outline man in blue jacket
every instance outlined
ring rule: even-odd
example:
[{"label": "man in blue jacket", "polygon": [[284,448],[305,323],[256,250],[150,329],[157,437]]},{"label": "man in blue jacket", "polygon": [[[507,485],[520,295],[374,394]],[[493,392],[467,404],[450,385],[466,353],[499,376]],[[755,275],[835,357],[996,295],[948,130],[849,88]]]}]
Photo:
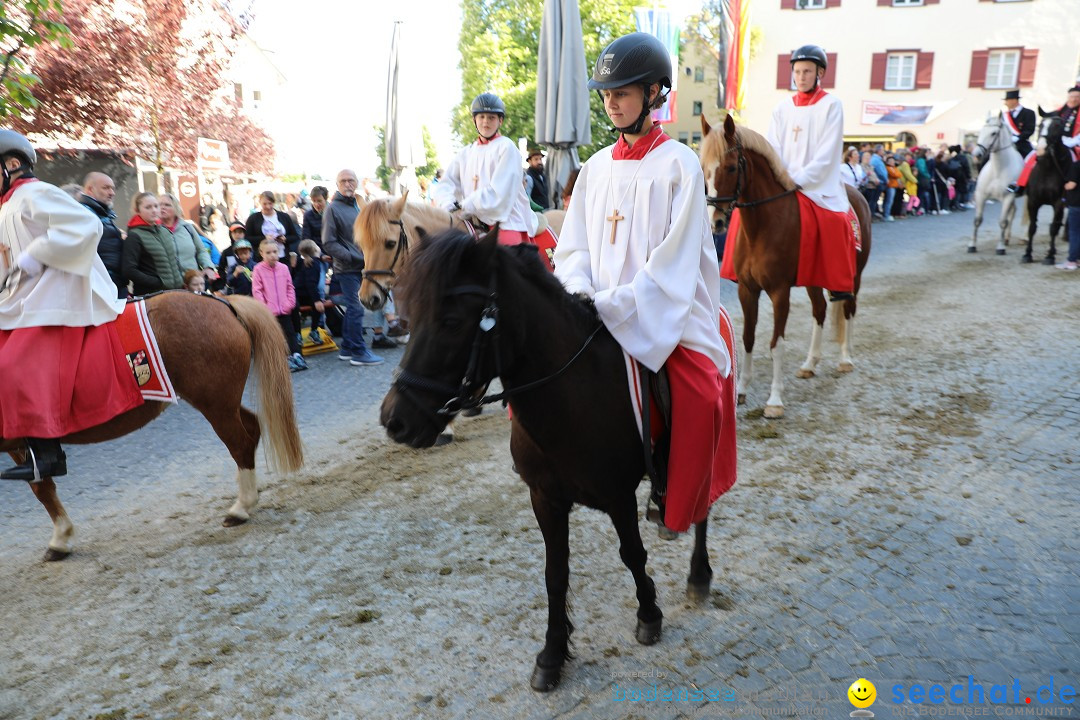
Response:
[{"label": "man in blue jacket", "polygon": [[364,310],[358,298],[364,264],[363,254],[354,242],[353,227],[359,212],[356,196],[358,181],[356,174],[351,170],[345,169],[338,173],[336,180],[338,189],[323,214],[322,237],[322,250],[333,259],[334,276],[338,278],[344,299],[345,311],[342,326],[342,340],[340,358],[358,366],[377,365],[383,362],[382,358],[372,353],[366,346],[363,334]]}]

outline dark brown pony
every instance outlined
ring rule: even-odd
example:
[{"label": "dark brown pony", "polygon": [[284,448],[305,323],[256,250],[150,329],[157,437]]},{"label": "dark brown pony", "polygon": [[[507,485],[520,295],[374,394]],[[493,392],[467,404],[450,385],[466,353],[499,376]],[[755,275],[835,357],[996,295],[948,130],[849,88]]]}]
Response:
[{"label": "dark brown pony", "polygon": [[[452,231],[433,237],[413,254],[403,290],[413,332],[394,384],[383,401],[380,420],[393,440],[418,448],[432,446],[448,420],[461,410],[478,404],[489,382],[498,375],[512,404],[511,451],[516,469],[529,488],[532,506],[547,549],[545,577],[549,602],[546,641],[536,660],[530,686],[542,692],[555,688],[570,651],[571,624],[567,611],[570,510],[575,503],[603,511],[611,518],[620,542],[620,557],[632,573],[637,589],[637,641],[648,645],[659,641],[663,621],[654,585],[646,570],[646,554],[639,531],[636,489],[645,474],[643,447],[629,395],[622,350],[600,321],[592,305],[566,293],[559,281],[544,267],[532,245],[500,246],[494,231],[477,242],[461,231]],[[712,574],[706,547],[707,520],[697,523],[687,593],[694,601],[707,598]]]},{"label": "dark brown pony", "polygon": [[[733,207],[739,207],[741,224],[738,237],[726,239],[734,244],[734,264],[744,321],[743,338],[744,352],[737,383],[738,402],[743,405],[751,379],[759,296],[763,289],[772,301],[774,317],[773,335],[770,345],[773,362],[772,387],[764,412],[767,418],[783,417],[783,342],[789,310],[790,290],[796,283],[799,261],[801,228],[798,201],[793,192],[796,187],[775,152],[763,136],[745,127],[737,126],[729,114],[721,127],[713,129],[702,114],[701,120],[705,137],[700,152],[714,223],[719,226],[723,215]],[[857,257],[853,297],[836,303],[844,307],[834,309],[836,339],[840,346],[839,372],[850,372],[854,367],[850,354],[850,333],[863,271],[871,251],[871,217],[868,203],[854,188],[845,185],[850,203],[855,210],[862,229],[862,247]],[[827,306],[823,290],[816,287],[807,287],[815,322],[808,357],[796,375],[801,378],[813,377],[821,355],[821,341]]]},{"label": "dark brown pony", "polygon": [[[279,324],[267,308],[252,298],[233,296],[226,302],[182,290],[155,295],[147,299],[148,316],[155,333],[161,355],[177,394],[205,416],[238,465],[239,497],[228,511],[223,525],[230,526],[246,523],[259,498],[255,475],[255,454],[262,431],[266,433],[271,465],[289,473],[303,465],[302,447],[295,418],[291,379],[285,363],[286,349]],[[61,439],[66,444],[88,444],[111,440],[135,431],[160,415],[170,404],[146,400],[142,405],[99,425]],[[74,527],[59,500],[52,477],[30,486],[53,520],[54,530],[44,559],[61,560],[70,554]],[[257,381],[259,405],[257,415],[240,404],[253,358]],[[6,450],[21,462],[22,439],[0,439],[0,450]]]},{"label": "dark brown pony", "polygon": [[1072,151],[1063,145],[1064,125],[1062,118],[1055,112],[1046,112],[1039,106],[1040,121],[1037,145],[1037,160],[1030,174],[1027,186],[1026,216],[1029,222],[1028,235],[1025,253],[1021,259],[1022,263],[1033,263],[1033,242],[1037,229],[1037,221],[1040,208],[1045,205],[1051,206],[1053,214],[1049,229],[1050,243],[1047,254],[1043,260],[1043,264],[1054,265],[1056,261],[1056,238],[1063,224],[1065,205],[1063,196],[1066,174],[1072,163]]}]

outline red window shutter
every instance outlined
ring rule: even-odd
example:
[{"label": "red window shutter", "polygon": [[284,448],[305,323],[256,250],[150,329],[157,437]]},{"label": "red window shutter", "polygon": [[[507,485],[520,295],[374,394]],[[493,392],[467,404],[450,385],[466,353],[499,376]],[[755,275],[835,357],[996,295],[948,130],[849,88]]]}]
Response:
[{"label": "red window shutter", "polygon": [[837,7],[841,7],[841,0],[826,0],[826,8]]},{"label": "red window shutter", "polygon": [[888,53],[874,53],[872,59],[870,89],[883,90],[885,83]]},{"label": "red window shutter", "polygon": [[1018,87],[1031,87],[1034,83],[1036,67],[1038,55],[1038,49],[1023,48],[1021,51],[1021,56],[1018,74]]},{"label": "red window shutter", "polygon": [[916,71],[916,89],[926,89],[931,87],[934,53],[930,52],[918,52],[917,56]]},{"label": "red window shutter", "polygon": [[777,89],[784,90],[790,90],[792,83],[792,74],[790,64],[790,54],[778,54],[777,75]]},{"label": "red window shutter", "polygon": [[880,6],[892,6],[892,0],[877,0],[877,5]]},{"label": "red window shutter", "polygon": [[985,50],[977,50],[972,52],[972,60],[969,78],[969,87],[974,88],[981,88],[985,87],[986,77],[988,66],[989,51]]},{"label": "red window shutter", "polygon": [[927,5],[936,4],[940,3],[940,0],[924,0],[924,5]]},{"label": "red window shutter", "polygon": [[837,55],[837,53],[826,53],[827,61],[827,68],[824,76],[822,79],[822,88],[830,89],[835,87]]},{"label": "red window shutter", "polygon": [[781,9],[783,10],[788,9],[792,10],[796,9],[796,0],[781,0]]}]

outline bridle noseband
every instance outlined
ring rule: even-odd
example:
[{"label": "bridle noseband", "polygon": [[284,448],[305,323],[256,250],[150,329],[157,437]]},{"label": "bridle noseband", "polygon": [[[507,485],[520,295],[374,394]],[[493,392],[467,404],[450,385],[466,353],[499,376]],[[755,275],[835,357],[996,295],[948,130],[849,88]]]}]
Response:
[{"label": "bridle noseband", "polygon": [[731,196],[714,196],[706,195],[706,204],[724,213],[725,224],[730,223],[731,216],[735,208],[750,208],[765,204],[793,194],[797,188],[793,188],[765,198],[749,201],[738,201],[743,192],[744,178],[748,176],[746,156],[743,152],[740,136],[736,132],[734,140],[734,147],[729,147],[724,154],[737,153],[737,164],[735,188]]},{"label": "bridle noseband", "polygon": [[1001,133],[1005,122],[1003,117],[999,117],[999,122],[990,144],[990,149],[980,143],[975,144],[977,148],[981,148],[986,155],[991,155],[995,153],[1000,152],[1011,147],[1013,143],[1010,143],[1001,147],[993,147],[997,144],[997,140]]},{"label": "bridle noseband", "polygon": [[402,220],[389,220],[389,224],[395,224],[399,226],[399,241],[392,261],[388,269],[364,269],[361,274],[363,278],[373,283],[383,294],[385,299],[389,297],[389,289],[373,278],[380,276],[387,276],[392,280],[396,279],[397,275],[394,269],[404,253],[408,252],[408,238]]},{"label": "bridle noseband", "polygon": [[[583,354],[604,325],[600,321],[578,350],[560,369],[549,375],[513,388],[504,388],[503,392],[492,395],[485,395],[492,379],[502,376],[503,366],[499,340],[499,312],[495,270],[488,287],[472,284],[456,286],[447,291],[446,296],[477,295],[486,298],[477,326],[465,375],[457,387],[415,374],[402,366],[398,369],[394,381],[396,389],[424,412],[435,425],[441,428],[447,420],[461,411],[501,401],[505,403],[509,397],[535,389],[559,377]],[[451,396],[442,407],[433,411],[414,394],[413,388]],[[480,360],[490,347],[494,355],[494,371],[487,380],[478,378]]]}]

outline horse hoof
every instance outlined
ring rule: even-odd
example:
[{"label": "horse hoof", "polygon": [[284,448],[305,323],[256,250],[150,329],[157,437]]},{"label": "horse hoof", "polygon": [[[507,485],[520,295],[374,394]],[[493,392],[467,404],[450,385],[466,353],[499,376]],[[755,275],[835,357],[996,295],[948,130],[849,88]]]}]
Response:
[{"label": "horse hoof", "polygon": [[43,561],[48,562],[54,562],[66,559],[71,553],[71,551],[66,551],[49,548],[44,552]]},{"label": "horse hoof", "polygon": [[710,582],[707,581],[702,583],[698,583],[688,582],[686,588],[687,599],[696,604],[703,604],[708,598],[710,594]]},{"label": "horse hoof", "polygon": [[652,645],[659,641],[662,631],[662,617],[654,621],[650,622],[645,622],[639,619],[637,625],[636,634],[636,638],[639,643],[645,645]]},{"label": "horse hoof", "polygon": [[228,514],[221,524],[225,527],[234,527],[244,524],[249,520],[246,518],[239,518]]},{"label": "horse hoof", "polygon": [[770,419],[778,419],[784,417],[784,409],[782,405],[766,405],[763,413],[765,418]]},{"label": "horse hoof", "polygon": [[737,405],[745,405],[746,403],[746,393],[742,393],[737,395]]},{"label": "horse hoof", "polygon": [[672,540],[677,539],[681,534],[672,530],[671,530],[665,526],[659,524],[657,531],[659,538],[665,540]]},{"label": "horse hoof", "polygon": [[441,433],[436,439],[433,447],[440,447],[449,444],[453,441],[453,434],[449,433]]},{"label": "horse hoof", "polygon": [[1006,252],[1004,248],[998,248],[994,251],[996,255],[1002,256],[1006,254]]},{"label": "horse hoof", "polygon": [[1033,259],[1031,255],[1023,255],[1020,261],[1023,264],[1028,264],[1033,262]]},{"label": "horse hoof", "polygon": [[969,253],[973,254],[977,252],[976,246],[972,245],[973,246],[968,246],[967,251]]},{"label": "horse hoof", "polygon": [[533,690],[540,692],[548,692],[554,689],[558,684],[560,680],[561,666],[557,666],[552,668],[545,668],[537,664],[535,666],[530,679],[530,685]]},{"label": "horse hoof", "polygon": [[843,373],[849,373],[853,371],[854,367],[853,363],[849,362],[841,362],[838,366],[838,372]]},{"label": "horse hoof", "polygon": [[1046,256],[1042,262],[1043,266],[1044,265],[1052,266],[1056,264],[1055,258],[1051,256]]},{"label": "horse hoof", "polygon": [[815,370],[801,368],[796,372],[795,377],[801,379],[806,379],[815,377]]}]

